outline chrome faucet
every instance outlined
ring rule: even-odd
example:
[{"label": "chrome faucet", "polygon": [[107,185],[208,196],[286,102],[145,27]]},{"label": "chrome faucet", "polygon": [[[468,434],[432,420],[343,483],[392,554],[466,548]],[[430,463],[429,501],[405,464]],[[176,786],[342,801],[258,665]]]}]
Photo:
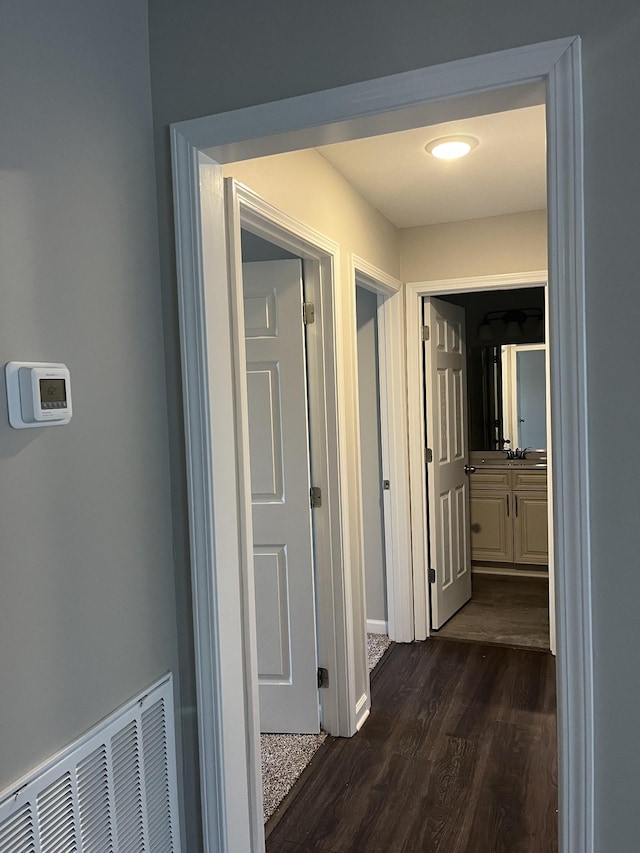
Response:
[{"label": "chrome faucet", "polygon": [[509,449],[505,449],[506,457],[507,460],[512,460],[516,459],[521,460],[526,460],[526,455],[530,448],[525,448],[521,449],[517,447],[515,450]]}]

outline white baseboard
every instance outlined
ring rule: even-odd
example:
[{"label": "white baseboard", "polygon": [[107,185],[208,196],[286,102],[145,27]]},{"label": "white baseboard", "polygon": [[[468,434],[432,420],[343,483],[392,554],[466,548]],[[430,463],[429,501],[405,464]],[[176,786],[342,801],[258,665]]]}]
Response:
[{"label": "white baseboard", "polygon": [[472,566],[472,574],[492,575],[496,575],[533,578],[544,578],[548,579],[548,571],[524,570],[520,570],[496,566],[484,566],[480,567]]},{"label": "white baseboard", "polygon": [[370,708],[367,708],[365,712],[358,718],[356,726],[356,730],[359,731],[362,727],[368,718],[370,714]]},{"label": "white baseboard", "polygon": [[388,621],[368,619],[366,621],[366,627],[367,633],[374,634],[381,634],[388,635]]},{"label": "white baseboard", "polygon": [[370,702],[369,695],[365,692],[358,701],[356,705],[356,731],[359,731],[364,724],[370,713]]}]

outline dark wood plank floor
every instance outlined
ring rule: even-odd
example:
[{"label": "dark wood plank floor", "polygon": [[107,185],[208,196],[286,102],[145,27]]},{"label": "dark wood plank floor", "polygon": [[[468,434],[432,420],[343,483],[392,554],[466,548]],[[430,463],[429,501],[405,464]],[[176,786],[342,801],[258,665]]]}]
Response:
[{"label": "dark wood plank floor", "polygon": [[437,632],[436,636],[473,641],[547,650],[550,646],[549,625],[548,578],[537,578],[476,574],[472,575],[472,599]]},{"label": "dark wood plank floor", "polygon": [[361,731],[351,739],[329,738],[313,760],[313,767],[290,805],[267,839],[267,853],[318,851],[333,853],[553,853],[557,850],[557,803],[555,684],[554,659],[549,653],[440,640],[392,646],[372,683],[372,714]]}]

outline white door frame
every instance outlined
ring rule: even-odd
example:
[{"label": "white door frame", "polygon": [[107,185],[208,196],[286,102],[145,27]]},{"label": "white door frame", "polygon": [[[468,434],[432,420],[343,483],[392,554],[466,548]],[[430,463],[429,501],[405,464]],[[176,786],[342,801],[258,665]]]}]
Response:
[{"label": "white door frame", "polygon": [[[335,360],[334,329],[334,270],[339,268],[340,248],[335,242],[278,210],[248,188],[231,179],[227,179],[228,201],[227,236],[230,264],[237,272],[242,264],[239,226],[303,259],[305,300],[314,304],[315,320],[306,330],[311,465],[313,485],[322,488],[322,507],[313,513],[314,563],[317,612],[318,665],[328,669],[329,686],[320,691],[322,728],[332,735],[351,735],[360,724],[352,710],[356,705],[356,696],[341,696],[341,688],[349,690],[351,682],[347,674],[354,664],[347,657],[353,645],[347,636],[346,611],[351,607],[344,593],[346,586],[344,575],[342,494],[340,485],[336,378],[332,366]],[[257,698],[257,665],[254,672],[254,659],[257,647],[252,549],[242,554],[240,570],[243,583],[244,623],[247,669],[247,694],[252,700],[247,741],[254,765],[250,767],[251,789],[256,795],[254,813],[262,820],[262,790],[259,731],[255,729],[255,720],[259,713]],[[246,472],[240,496],[245,541],[251,536],[251,491],[248,476],[249,437],[246,374],[246,370],[236,372],[236,412],[242,456],[240,465]],[[232,321],[239,363],[246,364],[244,329],[243,293],[237,286],[231,289]]]},{"label": "white door frame", "polygon": [[[493,113],[510,100],[513,87],[530,94],[544,85],[547,110],[549,196],[549,270],[552,287],[552,405],[556,418],[553,440],[557,460],[553,482],[559,525],[555,545],[557,570],[560,842],[561,853],[593,853],[593,698],[585,334],[582,106],[580,40],[574,37],[511,49],[173,125],[171,129],[190,534],[204,849],[247,853],[264,849],[250,793],[252,760],[247,747],[247,733],[252,726],[246,674],[239,575],[242,522],[239,506],[238,436],[234,416],[235,359],[231,336],[221,163],[437,122],[453,101]],[[337,377],[340,382],[342,336],[346,333],[336,310]],[[345,622],[353,628],[347,584]],[[338,385],[338,421],[346,408]],[[340,461],[348,450],[341,441]],[[349,501],[348,489],[341,484],[344,498]]]},{"label": "white door frame", "polygon": [[[422,360],[422,297],[461,293],[517,289],[537,286],[544,287],[546,312],[546,342],[549,335],[549,310],[550,306],[547,270],[519,273],[410,283],[406,284],[406,317],[407,381],[409,408],[409,446],[410,462],[412,553],[416,639],[427,639],[431,634],[431,616],[427,575],[428,564],[427,529],[427,479],[424,461],[424,449],[427,444],[424,417],[424,376]],[[549,526],[549,607],[551,652],[556,653],[556,628],[555,561],[553,532],[555,524],[561,523],[554,515],[553,487],[554,478],[550,400],[549,352],[554,350],[554,342],[550,341],[543,345],[547,350],[547,474],[550,485],[548,504]],[[560,383],[560,377],[555,373],[555,380]],[[559,417],[568,416],[565,411]]]},{"label": "white door frame", "polygon": [[[339,264],[340,250],[337,243],[278,210],[247,187],[232,180],[234,219],[245,229],[303,259],[306,301],[315,303],[315,322],[307,328],[308,399],[310,427],[310,452],[313,484],[322,488],[322,512],[314,513],[314,557],[317,593],[318,664],[330,670],[330,686],[321,691],[322,723],[324,731],[336,735],[354,732],[355,722],[348,717],[349,706],[340,702],[337,686],[345,677],[331,678],[332,674],[344,672],[350,667],[345,656],[345,643],[341,624],[341,592],[333,587],[343,585],[342,526],[341,495],[338,471],[338,445],[335,376],[330,374],[335,356],[333,334],[334,290],[334,270]],[[244,317],[242,295],[237,289],[232,292],[233,318],[241,365],[246,362],[244,351]],[[246,372],[238,375],[239,394],[237,414],[243,429],[248,427]],[[241,246],[229,223],[228,232],[230,254],[235,264],[242,263]],[[244,558],[243,567],[252,574],[247,577],[248,588],[253,591],[252,560]],[[247,626],[251,644],[255,648],[255,616]],[[244,459],[248,462],[248,431],[243,437]],[[243,495],[244,505],[251,509],[250,487]]]},{"label": "white door frame", "polygon": [[[380,425],[383,478],[390,480],[390,489],[383,491],[385,548],[385,577],[387,601],[388,636],[395,642],[410,642],[415,638],[413,618],[413,585],[411,557],[410,496],[409,482],[406,371],[404,340],[404,293],[401,282],[352,253],[350,261],[354,303],[353,314],[355,318],[355,284],[361,285],[377,295],[378,351],[378,362],[380,410]],[[358,426],[356,433],[359,445],[360,430]],[[356,454],[359,466],[360,447]]]}]

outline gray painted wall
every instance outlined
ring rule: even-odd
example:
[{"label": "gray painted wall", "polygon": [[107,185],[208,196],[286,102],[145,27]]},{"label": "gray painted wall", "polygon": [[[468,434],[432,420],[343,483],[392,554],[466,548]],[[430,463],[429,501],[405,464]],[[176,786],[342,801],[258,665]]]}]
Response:
[{"label": "gray painted wall", "polygon": [[243,262],[250,262],[291,259],[295,259],[296,256],[275,244],[261,238],[244,229],[241,229],[241,249]]},{"label": "gray painted wall", "polygon": [[170,205],[168,123],[507,48],[577,34],[582,36],[584,67],[586,246],[590,456],[596,711],[596,781],[595,820],[598,852],[634,853],[640,833],[640,811],[636,805],[636,780],[640,772],[640,740],[637,736],[637,710],[640,698],[635,629],[640,588],[637,557],[638,484],[627,454],[610,451],[630,444],[640,413],[636,365],[640,360],[640,340],[636,332],[640,295],[637,283],[637,230],[640,219],[640,162],[637,155],[640,116],[636,108],[640,73],[640,6],[636,0],[613,0],[609,2],[504,0],[436,2],[429,0],[352,0],[343,4],[288,0],[275,4],[229,0],[154,0],[150,8],[151,67],[159,178],[161,243],[168,358],[173,459],[177,547],[179,560],[185,554],[184,483],[179,419],[178,346]]},{"label": "gray painted wall", "polygon": [[357,285],[356,296],[358,375],[358,390],[360,413],[361,465],[366,605],[366,616],[367,620],[387,621],[383,505],[381,486],[383,476],[381,459],[378,363],[377,295]]},{"label": "gray painted wall", "polygon": [[4,0],[0,13],[0,294],[0,365],[10,360],[62,361],[70,368],[75,416],[68,426],[15,431],[8,425],[3,369],[0,392],[0,684],[0,790],[53,754],[167,671],[177,672],[177,644],[168,462],[167,408],[160,294],[146,5],[119,0],[106,3],[95,0]]}]

